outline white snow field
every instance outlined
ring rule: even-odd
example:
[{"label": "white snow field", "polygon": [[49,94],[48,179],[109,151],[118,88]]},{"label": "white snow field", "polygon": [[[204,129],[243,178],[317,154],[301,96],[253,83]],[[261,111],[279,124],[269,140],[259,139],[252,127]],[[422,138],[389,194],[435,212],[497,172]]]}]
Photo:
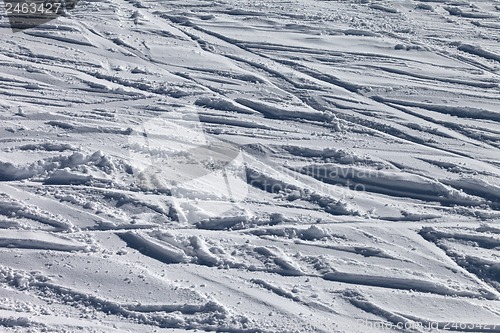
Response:
[{"label": "white snow field", "polygon": [[13,33],[7,16],[2,10],[0,60],[0,332],[284,332],[500,332],[500,2],[492,0],[349,0],[327,1],[303,0],[218,0],[82,0],[65,15],[34,28]]}]

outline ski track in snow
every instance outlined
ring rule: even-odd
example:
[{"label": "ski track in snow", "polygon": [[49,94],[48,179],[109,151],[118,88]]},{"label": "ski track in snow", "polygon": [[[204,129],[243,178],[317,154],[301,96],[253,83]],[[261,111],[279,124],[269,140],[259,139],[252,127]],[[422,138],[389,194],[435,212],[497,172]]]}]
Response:
[{"label": "ski track in snow", "polygon": [[[74,10],[39,27],[12,34],[7,18],[2,15],[0,65],[0,332],[181,332],[187,330],[236,332],[385,332],[390,325],[407,324],[409,332],[426,330],[419,325],[437,325],[436,331],[500,332],[500,125],[500,6],[497,1],[247,1],[80,0]],[[137,177],[137,162],[174,156],[174,171],[184,176],[183,163],[195,163],[201,176],[211,177],[212,165],[201,157],[196,161],[167,143],[176,139],[169,134],[154,148],[136,130],[171,116],[188,128],[202,127],[203,134],[220,145],[195,147],[191,154],[218,153],[217,147],[236,147],[245,169],[240,174],[225,160],[224,179],[237,192],[218,193],[206,183],[185,185],[178,193],[147,169]]]}]

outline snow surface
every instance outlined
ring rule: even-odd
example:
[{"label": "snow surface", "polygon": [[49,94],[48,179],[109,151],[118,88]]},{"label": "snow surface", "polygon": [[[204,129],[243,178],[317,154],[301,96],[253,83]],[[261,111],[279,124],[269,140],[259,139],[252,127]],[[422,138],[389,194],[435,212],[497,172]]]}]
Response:
[{"label": "snow surface", "polygon": [[346,332],[427,331],[500,332],[500,2],[492,0],[473,1],[347,0],[340,1],[154,0],[80,0],[73,11],[37,27],[13,33],[5,14],[0,24],[0,332],[183,332],[187,330],[230,332]]}]

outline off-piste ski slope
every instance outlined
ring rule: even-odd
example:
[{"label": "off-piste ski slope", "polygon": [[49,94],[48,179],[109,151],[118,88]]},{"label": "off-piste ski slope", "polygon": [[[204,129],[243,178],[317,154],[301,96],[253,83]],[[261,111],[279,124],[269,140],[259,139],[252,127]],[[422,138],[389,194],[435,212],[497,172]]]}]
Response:
[{"label": "off-piste ski slope", "polygon": [[230,332],[417,332],[431,331],[500,332],[500,76],[500,3],[496,1],[307,1],[207,1],[83,0],[67,14],[38,27],[13,34],[6,15],[1,20],[0,83],[0,332],[182,332],[186,330]]}]

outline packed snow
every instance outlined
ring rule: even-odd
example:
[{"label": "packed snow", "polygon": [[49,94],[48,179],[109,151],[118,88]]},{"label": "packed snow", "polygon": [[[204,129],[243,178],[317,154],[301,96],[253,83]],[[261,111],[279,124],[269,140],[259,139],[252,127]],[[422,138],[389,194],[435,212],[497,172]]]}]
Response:
[{"label": "packed snow", "polygon": [[271,332],[500,332],[500,5],[499,1],[405,0],[293,0],[287,1],[207,0],[81,0],[63,13],[28,28],[16,29],[6,11],[2,13],[0,61],[0,332],[176,332],[195,331],[244,333]]}]

